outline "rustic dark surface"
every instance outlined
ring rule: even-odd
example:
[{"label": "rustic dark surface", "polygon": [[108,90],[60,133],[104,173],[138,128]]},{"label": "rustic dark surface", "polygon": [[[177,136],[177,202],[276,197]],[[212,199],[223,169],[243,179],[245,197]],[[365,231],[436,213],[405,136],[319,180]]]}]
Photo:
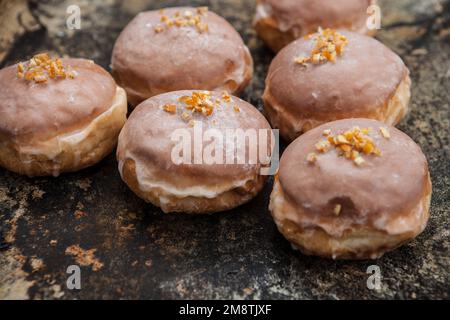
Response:
[{"label": "rustic dark surface", "polygon": [[[396,298],[401,299],[450,298],[449,187],[450,85],[450,1],[382,0],[383,27],[377,37],[402,56],[412,73],[413,84],[412,111],[399,127],[420,144],[428,158],[433,182],[433,193],[430,222],[424,233],[412,242],[376,261],[338,262],[305,256],[295,252],[277,231],[267,209],[272,182],[250,203],[232,211],[208,216],[165,215],[159,209],[141,201],[120,180],[114,154],[93,167],[75,174],[65,174],[57,178],[30,179],[0,169],[0,298],[47,299],[126,298],[198,298],[303,299]],[[65,27],[66,7],[78,1],[23,1],[0,1],[0,67],[28,58],[37,52],[48,50],[54,53],[92,59],[108,69],[112,46],[120,31],[136,13],[143,10],[183,4],[209,5],[212,10],[226,17],[238,30],[251,49],[255,62],[255,78],[242,97],[260,108],[264,77],[273,56],[257,37],[251,27],[254,1],[79,1],[82,15],[82,30],[70,31]],[[91,266],[82,266],[82,289],[73,291],[66,289],[66,266],[76,263],[73,256],[65,254],[66,248],[76,244],[85,249],[96,249],[92,257],[104,265],[95,272]],[[380,266],[383,277],[381,291],[366,289],[367,267],[373,264]]]}]

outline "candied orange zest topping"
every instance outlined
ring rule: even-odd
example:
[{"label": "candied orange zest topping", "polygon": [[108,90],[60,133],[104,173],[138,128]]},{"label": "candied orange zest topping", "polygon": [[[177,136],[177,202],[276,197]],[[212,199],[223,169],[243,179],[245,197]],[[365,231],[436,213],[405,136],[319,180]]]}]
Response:
[{"label": "candied orange zest topping", "polygon": [[179,28],[188,26],[193,27],[200,33],[208,32],[209,28],[208,24],[201,19],[206,15],[208,11],[208,7],[197,7],[195,13],[190,10],[187,10],[182,13],[180,11],[176,11],[172,17],[165,15],[165,11],[160,10],[159,12],[161,16],[160,21],[161,23],[157,25],[154,29],[155,33],[160,33],[174,26]]},{"label": "candied orange zest topping", "polygon": [[191,115],[190,117],[189,113],[185,112],[183,112],[181,116],[184,121],[187,122],[191,120]]},{"label": "candied orange zest topping", "polygon": [[[182,103],[184,105],[179,114],[182,120],[190,124],[193,120],[193,114],[199,114],[208,117],[212,115],[215,109],[220,107],[221,102],[228,103],[233,102],[232,96],[225,91],[222,93],[222,97],[214,99],[212,97],[212,93],[208,91],[195,91],[190,95],[178,97],[178,103]],[[180,107],[172,103],[161,105],[160,109],[165,111],[169,113],[176,114]],[[233,105],[233,110],[236,112],[240,112],[240,109],[238,105]]]},{"label": "candied orange zest topping", "polygon": [[179,98],[179,102],[186,104],[186,109],[190,111],[194,114],[195,113],[200,113],[205,116],[209,116],[213,113],[215,105],[211,100],[211,92],[193,92],[191,96],[184,96]]},{"label": "candied orange zest topping", "polygon": [[318,28],[317,33],[312,34],[305,37],[307,39],[313,39],[315,42],[315,46],[311,51],[309,57],[299,57],[294,60],[298,64],[306,67],[308,63],[317,64],[328,62],[328,61],[335,62],[337,57],[342,55],[343,52],[346,45],[348,45],[348,39],[343,35],[337,32],[336,30],[327,28],[327,29]]},{"label": "candied orange zest topping", "polygon": [[174,113],[172,114],[176,113],[177,109],[177,106],[174,104],[166,104],[162,106],[162,109],[167,112],[170,113]]},{"label": "candied orange zest topping", "polygon": [[165,30],[164,29],[161,25],[157,25],[159,26],[156,26],[154,30],[156,32],[154,33],[159,33]]},{"label": "candied orange zest topping", "polygon": [[196,10],[199,15],[203,15],[207,13],[209,10],[210,9],[206,6],[202,6],[204,7],[198,7],[197,10]]},{"label": "candied orange zest topping", "polygon": [[360,156],[356,157],[354,160],[355,164],[359,166],[364,165],[362,164],[366,161]]},{"label": "candied orange zest topping", "polygon": [[28,62],[22,63],[17,64],[17,77],[29,81],[33,81],[36,83],[46,83],[50,77],[50,79],[58,79],[56,78],[64,79],[69,78],[73,79],[76,75],[75,71],[71,70],[70,71],[63,65],[62,61],[58,58],[52,59],[48,53],[41,53],[32,57]]},{"label": "candied orange zest topping", "polygon": [[[338,150],[340,156],[353,161],[356,165],[360,166],[364,164],[365,160],[362,156],[367,156],[372,154],[377,156],[381,156],[381,152],[377,147],[372,139],[368,135],[371,129],[367,128],[360,129],[358,126],[337,135],[332,135],[329,129],[324,131],[323,135],[327,138],[316,143],[315,148],[318,152],[324,153],[328,152],[333,147]],[[307,154],[307,162],[316,162],[311,160],[311,154]]]},{"label": "candied orange zest topping", "polygon": [[386,127],[380,127],[380,131],[382,135],[385,139],[390,139],[390,133]]},{"label": "candied orange zest topping", "polygon": [[322,152],[327,152],[331,146],[330,142],[325,140],[318,142],[315,146],[317,151]]},{"label": "candied orange zest topping", "polygon": [[317,154],[313,152],[311,154],[310,152],[307,156],[307,161],[310,163],[315,163],[317,160]]}]

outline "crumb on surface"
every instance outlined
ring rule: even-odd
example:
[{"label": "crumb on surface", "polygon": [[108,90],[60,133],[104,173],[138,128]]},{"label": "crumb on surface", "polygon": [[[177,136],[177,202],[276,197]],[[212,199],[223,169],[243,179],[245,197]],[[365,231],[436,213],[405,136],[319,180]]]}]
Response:
[{"label": "crumb on surface", "polygon": [[33,270],[33,272],[36,272],[42,269],[44,266],[43,260],[39,258],[33,257],[30,260],[30,264]]},{"label": "crumb on surface", "polygon": [[96,271],[100,270],[103,266],[103,264],[100,260],[96,258],[94,254],[97,250],[98,249],[89,249],[87,250],[83,249],[78,245],[72,245],[68,247],[67,247],[65,251],[65,255],[70,255],[75,257],[75,261],[82,266],[92,266],[92,271]]}]

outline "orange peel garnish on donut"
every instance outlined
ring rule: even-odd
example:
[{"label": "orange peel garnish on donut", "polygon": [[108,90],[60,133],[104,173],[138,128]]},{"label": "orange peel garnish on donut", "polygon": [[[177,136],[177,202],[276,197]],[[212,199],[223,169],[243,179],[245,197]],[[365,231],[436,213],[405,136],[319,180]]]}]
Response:
[{"label": "orange peel garnish on donut", "polygon": [[202,92],[194,91],[191,96],[183,96],[179,98],[179,102],[186,104],[186,109],[194,113],[200,113],[205,116],[209,116],[213,113],[215,105],[211,100],[211,92]]},{"label": "orange peel garnish on donut", "polygon": [[[187,95],[179,97],[177,102],[184,104],[184,108],[179,114],[182,120],[188,123],[192,121],[192,116],[195,114],[199,114],[205,117],[209,117],[213,115],[215,109],[220,107],[222,103],[230,104],[233,100],[231,95],[227,91],[223,91],[220,98],[213,99],[211,92],[207,91],[193,91],[191,95]],[[178,109],[176,104],[168,103],[161,106],[160,105],[160,109],[172,114],[177,114]],[[233,104],[232,110],[238,114],[241,110],[237,104]]]},{"label": "orange peel garnish on donut", "polygon": [[327,62],[335,62],[338,56],[342,56],[345,46],[349,45],[348,44],[348,39],[343,35],[337,32],[336,30],[327,28],[327,29],[318,28],[317,33],[311,34],[305,37],[305,39],[312,39],[315,43],[314,48],[310,51],[310,56],[306,57],[297,57],[295,60],[296,63],[306,67],[308,63],[319,64]]},{"label": "orange peel garnish on donut", "polygon": [[[316,143],[315,148],[318,153],[325,153],[331,150],[333,147],[338,150],[340,156],[342,156],[352,161],[359,166],[364,165],[365,159],[362,157],[372,155],[381,156],[381,152],[375,144],[374,140],[368,136],[370,129],[366,128],[361,129],[358,127],[353,127],[353,128],[342,133],[333,135],[330,129],[324,130],[323,135],[327,138]],[[311,153],[307,155],[307,161],[314,164],[317,160],[317,153]],[[387,139],[385,135],[388,132],[386,128],[380,129],[380,132],[385,132],[385,134],[382,133],[383,137]]]},{"label": "orange peel garnish on donut", "polygon": [[70,78],[72,79],[76,77],[76,72],[72,70],[69,71],[67,67],[64,66],[61,59],[57,58],[51,58],[48,53],[41,53],[34,56],[28,61],[24,63],[17,63],[17,72],[16,74],[18,78],[27,80],[28,81],[33,81],[36,83],[46,83],[50,79],[63,79]]},{"label": "orange peel garnish on donut", "polygon": [[208,24],[203,21],[203,17],[205,16],[208,11],[208,7],[199,7],[195,9],[195,13],[190,10],[183,11],[185,12],[176,11],[172,18],[166,15],[164,10],[160,10],[159,12],[161,16],[160,21],[161,23],[157,25],[154,29],[155,33],[160,33],[167,29],[175,26],[179,28],[189,26],[194,27],[199,33],[208,32],[209,28]]}]

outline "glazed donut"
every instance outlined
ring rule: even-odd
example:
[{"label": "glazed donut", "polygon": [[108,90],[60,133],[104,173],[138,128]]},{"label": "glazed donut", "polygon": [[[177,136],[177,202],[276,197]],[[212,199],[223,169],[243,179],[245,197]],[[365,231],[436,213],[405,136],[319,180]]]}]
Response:
[{"label": "glazed donut", "polygon": [[429,208],[432,188],[426,159],[418,145],[405,134],[376,120],[364,119],[344,119],[325,124],[305,133],[288,146],[281,159],[270,202],[270,210],[280,232],[296,247],[304,253],[335,259],[374,259],[412,239],[423,231],[429,217]]},{"label": "glazed donut", "polygon": [[[211,213],[231,209],[252,199],[262,189],[267,177],[260,174],[264,162],[262,156],[251,161],[249,148],[244,143],[237,141],[233,144],[216,142],[222,152],[217,161],[196,161],[195,151],[191,151],[191,142],[193,150],[197,147],[205,151],[211,140],[207,138],[201,139],[202,135],[196,137],[199,127],[206,137],[206,132],[214,132],[224,136],[230,129],[262,131],[271,132],[269,124],[262,114],[250,104],[226,93],[188,90],[162,94],[151,98],[139,105],[133,112],[120,134],[117,155],[120,173],[125,183],[141,198],[159,207],[165,212],[182,212],[194,214]],[[172,137],[178,130],[188,135],[189,148],[183,155],[183,162],[173,156],[179,154],[177,147],[180,142]],[[271,155],[269,142],[267,145],[267,156]],[[221,161],[225,156],[232,161]],[[200,152],[198,159],[205,159]]]},{"label": "glazed donut", "polygon": [[274,51],[277,52],[296,39],[314,32],[320,27],[326,28],[345,29],[372,36],[376,33],[376,30],[368,30],[367,23],[368,16],[367,10],[371,5],[376,4],[376,0],[319,0],[258,0],[254,24],[255,29],[260,38]]},{"label": "glazed donut", "polygon": [[195,8],[187,7],[178,7],[154,11],[142,12],[136,16],[122,32],[116,42],[112,54],[112,73],[119,85],[123,86],[127,93],[129,102],[134,106],[148,98],[162,93],[179,90],[226,90],[232,93],[236,94],[243,90],[251,80],[253,72],[253,61],[249,51],[239,34],[226,20],[212,12],[208,11],[206,7]]},{"label": "glazed donut", "polygon": [[127,104],[125,91],[116,85],[113,78],[102,68],[90,60],[78,59],[52,59],[48,54],[42,53],[35,56],[26,62],[10,66],[0,70],[0,166],[17,173],[32,176],[58,175],[62,172],[70,172],[79,170],[97,163],[113,150],[117,142],[118,135],[126,120]]},{"label": "glazed donut", "polygon": [[339,119],[363,117],[382,121],[389,125],[395,125],[407,114],[411,83],[409,71],[399,56],[375,39],[347,31],[338,31],[326,29],[305,38],[297,40],[283,49],[271,63],[267,77],[265,91],[263,96],[265,113],[273,127],[280,129],[280,133],[286,140],[293,140],[304,132],[324,123]]}]

